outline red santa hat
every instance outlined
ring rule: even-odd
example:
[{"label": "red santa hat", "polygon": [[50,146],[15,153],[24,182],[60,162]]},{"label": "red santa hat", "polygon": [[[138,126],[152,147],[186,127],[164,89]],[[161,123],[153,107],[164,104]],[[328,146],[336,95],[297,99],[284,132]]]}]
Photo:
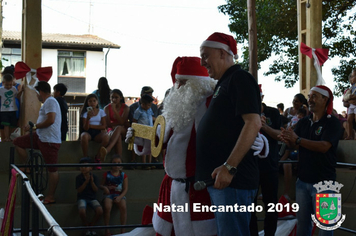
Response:
[{"label": "red santa hat", "polygon": [[319,85],[312,88],[311,87],[311,91],[314,91],[319,93],[329,98],[329,101],[327,107],[326,113],[329,115],[331,115],[333,111],[333,95],[331,90],[326,86],[322,85]]},{"label": "red santa hat", "polygon": [[173,83],[174,85],[176,81],[176,79],[186,79],[199,78],[203,78],[205,79],[209,78],[209,75],[206,68],[200,65],[200,58],[196,57],[177,57],[173,64],[171,74],[171,75]]},{"label": "red santa hat", "polygon": [[237,51],[237,44],[234,38],[230,35],[225,34],[223,33],[215,32],[206,39],[201,45],[201,47],[208,47],[222,49],[229,53],[231,55],[236,59],[238,58]]}]

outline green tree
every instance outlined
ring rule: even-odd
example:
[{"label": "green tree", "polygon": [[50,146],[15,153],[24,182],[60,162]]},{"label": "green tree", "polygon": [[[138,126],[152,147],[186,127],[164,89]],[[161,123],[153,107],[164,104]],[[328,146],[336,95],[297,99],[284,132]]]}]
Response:
[{"label": "green tree", "polygon": [[[256,0],[257,33],[258,41],[258,57],[259,63],[268,59],[272,56],[278,56],[269,67],[269,70],[263,75],[276,75],[275,81],[284,81],[286,87],[291,87],[299,80],[298,69],[298,44],[297,5],[295,0]],[[349,87],[347,79],[353,67],[356,67],[356,30],[356,16],[355,12],[356,0],[322,0],[322,40],[323,48],[329,48],[329,59],[334,58],[340,58],[340,65],[336,68],[332,68],[332,72],[334,76],[334,81],[338,83],[334,90],[335,95],[341,95],[345,87]],[[243,44],[242,52],[243,56],[241,63],[243,67],[248,68],[248,33],[247,10],[247,0],[226,0],[227,4],[218,7],[219,11],[230,17],[230,22],[229,26],[230,30],[236,34],[236,39],[238,43]]]}]

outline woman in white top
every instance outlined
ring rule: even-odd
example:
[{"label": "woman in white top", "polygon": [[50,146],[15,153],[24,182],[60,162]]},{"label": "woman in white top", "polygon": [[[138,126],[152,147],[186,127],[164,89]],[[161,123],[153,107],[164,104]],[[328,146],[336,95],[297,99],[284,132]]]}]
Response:
[{"label": "woman in white top", "polygon": [[297,116],[298,111],[299,109],[304,107],[307,111],[308,114],[307,104],[307,100],[303,94],[299,93],[295,95],[293,101],[293,106],[286,109],[284,113],[285,118],[286,116],[290,122],[292,118]]},{"label": "woman in white top", "polygon": [[[101,109],[99,109],[97,96],[94,94],[89,94],[86,98],[84,104],[81,114],[80,134],[81,145],[84,157],[88,157],[88,146],[90,139],[102,144],[95,157],[95,162],[99,163],[104,160],[107,152],[105,147],[109,144],[109,135],[105,132],[106,128],[106,116],[105,112]],[[97,167],[97,169],[101,169],[101,167]]]}]

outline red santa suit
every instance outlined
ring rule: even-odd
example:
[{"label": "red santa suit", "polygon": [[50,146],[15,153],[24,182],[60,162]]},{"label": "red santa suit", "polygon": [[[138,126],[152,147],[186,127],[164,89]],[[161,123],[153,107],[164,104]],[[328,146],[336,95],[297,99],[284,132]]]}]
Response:
[{"label": "red santa suit", "polygon": [[[193,187],[194,182],[196,157],[196,132],[200,121],[207,109],[208,103],[211,99],[207,99],[213,92],[216,82],[208,77],[208,73],[204,67],[200,66],[200,59],[195,57],[178,57],[174,63],[172,72],[173,82],[176,79],[189,79],[181,88],[176,84],[169,95],[170,103],[165,103],[165,109],[163,115],[166,119],[165,140],[167,144],[165,159],[165,168],[166,174],[161,185],[157,206],[171,206],[170,212],[158,211],[154,212],[153,219],[153,225],[157,234],[165,236],[176,235],[192,236],[197,235],[216,235],[216,225],[213,212],[193,212],[193,204],[197,203],[203,205],[210,206],[211,204],[209,195],[206,189],[199,191],[195,191]],[[187,106],[192,105],[191,110],[182,115],[181,109],[176,109],[175,101],[179,107],[182,98],[177,97],[174,93],[174,89],[179,93],[179,89],[187,89],[186,94],[201,94],[194,97],[193,101],[186,101]],[[201,80],[198,84],[191,85],[191,80]],[[204,89],[202,89],[202,80],[206,80]],[[171,114],[177,111],[181,113],[175,114]],[[173,204],[178,208],[173,209]],[[192,97],[188,98],[184,98],[191,100]],[[168,108],[169,112],[165,112]]]}]

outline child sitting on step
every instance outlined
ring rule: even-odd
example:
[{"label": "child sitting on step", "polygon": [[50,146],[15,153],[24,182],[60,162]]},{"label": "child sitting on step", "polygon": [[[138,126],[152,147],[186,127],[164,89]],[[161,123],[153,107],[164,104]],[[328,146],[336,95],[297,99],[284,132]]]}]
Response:
[{"label": "child sitting on step", "polygon": [[[96,224],[103,213],[103,210],[99,202],[96,198],[96,193],[98,190],[98,179],[96,175],[91,173],[93,167],[87,166],[81,166],[80,169],[81,173],[76,178],[77,201],[78,205],[79,214],[82,221],[85,226],[91,226]],[[87,205],[94,209],[95,213],[93,220],[89,222],[86,215],[86,211]],[[80,163],[85,164],[92,163],[90,158],[85,157],[80,160]],[[95,231],[88,231],[85,235],[96,235]]]},{"label": "child sitting on step", "polygon": [[[105,197],[103,201],[104,207],[104,222],[107,227],[110,221],[111,210],[114,203],[119,209],[120,211],[120,224],[125,226],[127,218],[126,203],[126,198],[125,196],[128,190],[128,179],[126,174],[122,171],[123,167],[121,166],[112,166],[110,171],[105,172],[103,176],[102,183],[100,187],[104,192]],[[123,163],[119,155],[113,155],[111,163]],[[109,229],[105,229],[105,235],[111,235]],[[125,228],[121,228],[121,233],[125,232]]]}]

